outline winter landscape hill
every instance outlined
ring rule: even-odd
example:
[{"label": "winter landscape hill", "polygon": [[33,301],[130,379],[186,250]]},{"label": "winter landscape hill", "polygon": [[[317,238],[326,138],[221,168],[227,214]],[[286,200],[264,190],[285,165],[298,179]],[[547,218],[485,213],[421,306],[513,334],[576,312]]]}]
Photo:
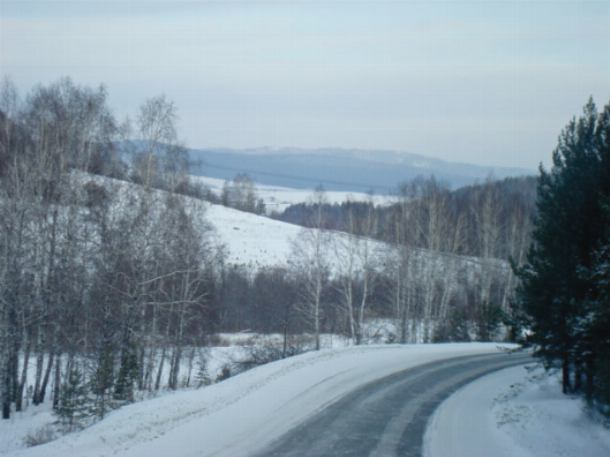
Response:
[{"label": "winter landscape hill", "polygon": [[391,194],[399,184],[420,176],[428,177],[434,175],[436,179],[447,183],[450,187],[455,188],[483,181],[490,176],[500,179],[511,176],[522,176],[535,174],[533,170],[503,167],[493,167],[449,162],[406,152],[329,148],[311,149],[283,148],[219,149],[190,149],[189,154],[191,159],[200,163],[198,174],[219,179],[231,179],[238,173],[247,173],[256,181],[263,184],[296,188],[313,188],[320,184],[327,190],[366,192],[370,190],[380,194]]},{"label": "winter landscape hill", "polygon": [[[227,264],[255,269],[279,267],[288,268],[295,243],[306,229],[297,225],[186,196],[176,196],[183,201],[190,212],[205,220],[207,224],[203,228],[213,230],[200,233],[225,252]],[[438,252],[420,248],[412,248],[409,253],[417,264],[416,274],[424,276],[435,272],[445,278],[461,278],[466,281],[476,281],[483,273],[483,269],[490,268],[498,274],[506,273],[509,269],[508,263],[500,259],[489,259]],[[109,178],[84,174],[79,174],[78,179],[83,186],[88,182],[94,182],[108,189],[112,189],[111,194],[119,196],[115,201],[117,211],[121,206],[126,195],[135,195],[143,189],[139,185]],[[267,199],[286,202],[283,204],[306,203],[311,195],[309,190],[263,186],[262,193]],[[335,274],[340,274],[341,263],[336,254],[336,248],[350,240],[353,236],[342,232],[330,231],[328,235],[329,262]],[[372,239],[363,239],[370,245],[371,253],[379,257],[378,266],[393,259],[398,255],[395,246]],[[341,202],[343,198],[358,199],[368,197],[364,194],[335,191],[330,191],[330,201]],[[160,205],[169,194],[162,190],[152,190],[153,199]],[[217,180],[205,179],[201,182],[220,184]],[[378,197],[378,201],[383,204],[385,197]]]},{"label": "winter landscape hill", "polygon": [[610,103],[610,59],[610,1],[529,2],[304,0],[186,1],[0,0],[0,457],[610,457]]}]

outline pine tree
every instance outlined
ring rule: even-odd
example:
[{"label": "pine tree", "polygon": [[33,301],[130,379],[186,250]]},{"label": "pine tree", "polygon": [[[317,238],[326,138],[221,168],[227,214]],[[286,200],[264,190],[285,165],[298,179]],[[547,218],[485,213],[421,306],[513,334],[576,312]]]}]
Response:
[{"label": "pine tree", "polygon": [[98,357],[97,366],[91,380],[91,389],[95,399],[91,407],[91,413],[101,419],[103,419],[108,410],[112,409],[114,405],[110,396],[114,383],[114,356],[112,353],[112,348],[106,343],[101,349]]},{"label": "pine tree", "polygon": [[88,416],[89,408],[89,402],[88,389],[83,374],[77,365],[73,363],[69,369],[67,379],[62,385],[60,392],[60,398],[58,406],[55,412],[62,424],[71,432],[80,425],[81,420]]},{"label": "pine tree", "polygon": [[125,342],[125,347],[122,348],[120,358],[120,365],[114,387],[114,399],[123,402],[134,402],[134,388],[138,378],[139,370],[137,352],[137,348],[133,341],[129,340]]},{"label": "pine tree", "polygon": [[561,366],[564,392],[583,391],[590,397],[594,384],[595,363],[598,356],[596,345],[592,338],[591,290],[596,288],[596,280],[590,275],[583,275],[582,271],[591,271],[595,262],[595,253],[603,241],[609,224],[603,210],[603,199],[607,192],[608,162],[605,158],[604,141],[610,134],[603,114],[599,116],[592,99],[587,104],[581,117],[570,122],[560,136],[558,145],[553,154],[553,167],[548,173],[541,166],[533,243],[529,251],[526,265],[518,272],[521,280],[517,295],[522,309],[529,318],[528,325],[533,332],[532,341],[538,346],[537,354],[542,357],[547,367]]},{"label": "pine tree", "polygon": [[584,273],[592,285],[588,302],[588,311],[585,329],[587,340],[591,342],[591,352],[595,357],[595,364],[590,367],[591,373],[587,377],[588,383],[586,390],[588,400],[599,403],[606,414],[610,414],[610,236],[605,244],[597,252],[593,267]]}]

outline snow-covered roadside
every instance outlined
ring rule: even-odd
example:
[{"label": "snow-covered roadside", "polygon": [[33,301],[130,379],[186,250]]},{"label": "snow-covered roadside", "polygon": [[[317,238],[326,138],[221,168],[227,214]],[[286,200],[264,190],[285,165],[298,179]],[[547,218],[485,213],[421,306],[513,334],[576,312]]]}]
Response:
[{"label": "snow-covered roadside", "polygon": [[45,438],[50,439],[55,433],[52,427],[48,426],[56,420],[52,411],[51,401],[48,401],[38,406],[30,405],[23,412],[14,412],[8,420],[0,419],[0,455],[8,455],[12,451],[22,448],[26,445],[25,441],[36,438],[41,439]]},{"label": "snow-covered roadside", "polygon": [[512,457],[516,456],[523,457],[606,457],[610,455],[610,430],[588,416],[580,399],[562,395],[558,379],[544,375],[540,367],[530,373],[522,366],[506,369],[493,373],[467,385],[441,404],[429,423],[424,440],[424,457]]},{"label": "snow-covered roadside", "polygon": [[492,353],[498,350],[496,344],[467,343],[459,344],[398,346],[392,345],[358,347],[312,352],[259,367],[223,382],[199,390],[178,392],[128,406],[113,412],[104,420],[81,432],[66,436],[48,444],[15,452],[7,455],[50,457],[72,455],[82,457],[121,455],[149,457],[174,455],[189,456],[234,456],[245,455],[265,445],[328,404],[361,385],[394,372],[428,362],[462,355]]}]

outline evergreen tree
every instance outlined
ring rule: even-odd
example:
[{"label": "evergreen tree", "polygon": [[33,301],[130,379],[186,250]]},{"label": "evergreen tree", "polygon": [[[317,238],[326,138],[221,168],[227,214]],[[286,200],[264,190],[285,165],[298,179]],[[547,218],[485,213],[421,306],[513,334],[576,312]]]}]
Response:
[{"label": "evergreen tree", "polygon": [[137,348],[134,342],[128,338],[126,338],[125,347],[122,348],[120,358],[120,364],[114,388],[114,399],[123,402],[134,402],[134,388],[138,378],[139,370]]},{"label": "evergreen tree", "polygon": [[603,209],[604,198],[608,197],[608,164],[605,142],[610,134],[607,119],[608,106],[600,116],[592,100],[585,107],[582,117],[571,121],[561,134],[558,145],[553,154],[553,167],[548,173],[541,166],[533,243],[529,251],[526,265],[518,272],[521,280],[518,295],[520,305],[527,316],[529,329],[533,331],[532,341],[537,347],[537,354],[542,357],[547,367],[561,366],[564,392],[585,392],[589,398],[593,394],[596,359],[600,356],[592,331],[598,319],[591,312],[591,291],[598,288],[597,280],[591,274],[583,276],[583,271],[591,271],[596,261],[595,254],[605,240],[609,220]]},{"label": "evergreen tree", "polygon": [[91,408],[91,413],[97,417],[103,419],[108,410],[112,409],[113,405],[111,401],[110,394],[114,384],[114,356],[111,349],[107,343],[102,348],[99,354],[95,371],[91,380],[92,393],[94,394],[95,400]]},{"label": "evergreen tree", "polygon": [[471,341],[469,328],[470,316],[468,316],[467,310],[462,307],[455,307],[450,310],[446,319],[440,321],[438,326],[435,329],[433,341],[437,343],[450,342],[466,342]]},{"label": "evergreen tree", "polygon": [[591,282],[592,286],[587,304],[588,310],[588,317],[585,329],[587,340],[591,342],[590,352],[596,356],[594,365],[590,367],[591,376],[586,377],[589,383],[586,387],[587,398],[598,403],[606,413],[610,415],[610,237],[597,253],[593,267],[585,273],[586,278]]},{"label": "evergreen tree", "polygon": [[89,404],[88,389],[82,372],[76,364],[72,364],[69,369],[67,379],[62,385],[60,392],[60,398],[58,406],[55,412],[61,423],[71,431],[78,427],[82,419],[88,416],[89,408]]}]

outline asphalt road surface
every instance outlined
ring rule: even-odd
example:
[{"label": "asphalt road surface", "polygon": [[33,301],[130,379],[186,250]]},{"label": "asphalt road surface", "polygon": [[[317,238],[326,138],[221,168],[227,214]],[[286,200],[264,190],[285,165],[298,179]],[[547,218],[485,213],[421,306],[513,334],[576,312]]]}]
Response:
[{"label": "asphalt road surface", "polygon": [[460,357],[431,363],[399,372],[368,384],[348,394],[281,437],[254,457],[335,457],[339,456],[362,457],[418,457],[422,455],[423,438],[428,420],[440,403],[462,386],[484,375],[500,369],[530,362],[532,358],[524,353],[504,353],[498,354]]}]

